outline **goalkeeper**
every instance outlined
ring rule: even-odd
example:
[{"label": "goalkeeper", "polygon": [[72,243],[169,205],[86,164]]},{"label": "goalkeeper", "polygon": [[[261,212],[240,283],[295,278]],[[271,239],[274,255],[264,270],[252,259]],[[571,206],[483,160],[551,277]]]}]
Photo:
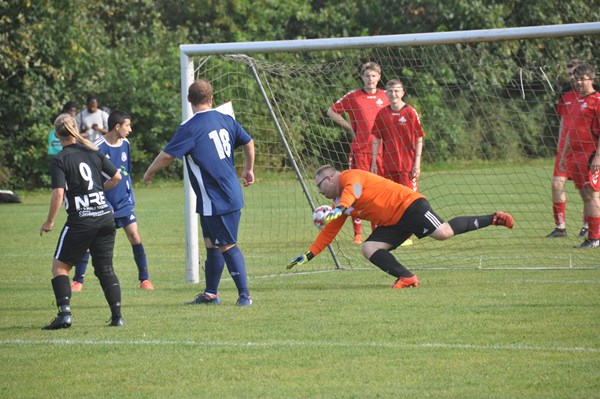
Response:
[{"label": "goalkeeper", "polygon": [[317,255],[330,244],[341,229],[348,216],[368,220],[377,226],[362,246],[363,255],[373,264],[397,279],[392,288],[419,287],[419,278],[397,261],[391,252],[412,235],[422,238],[428,236],[438,240],[448,239],[456,235],[483,228],[492,225],[500,225],[512,229],[515,221],[511,215],[501,212],[480,216],[459,216],[446,223],[434,212],[426,198],[421,194],[407,187],[380,176],[362,170],[352,169],[340,172],[330,165],[324,165],[318,169],[315,175],[315,182],[320,193],[333,201],[332,210],[325,218],[325,225],[307,252],[295,258],[287,265],[288,269],[305,264]]}]

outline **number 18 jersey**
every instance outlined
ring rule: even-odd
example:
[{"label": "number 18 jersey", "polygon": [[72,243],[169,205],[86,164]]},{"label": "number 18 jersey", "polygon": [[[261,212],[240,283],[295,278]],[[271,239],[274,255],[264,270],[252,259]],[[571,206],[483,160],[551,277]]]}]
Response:
[{"label": "number 18 jersey", "polygon": [[244,205],[242,190],[234,166],[234,149],[253,140],[242,126],[229,115],[225,115],[216,110],[199,111],[180,125],[172,139],[163,150],[167,154],[179,158],[185,157],[191,184],[197,197],[196,212],[205,216],[221,215],[242,209]]}]

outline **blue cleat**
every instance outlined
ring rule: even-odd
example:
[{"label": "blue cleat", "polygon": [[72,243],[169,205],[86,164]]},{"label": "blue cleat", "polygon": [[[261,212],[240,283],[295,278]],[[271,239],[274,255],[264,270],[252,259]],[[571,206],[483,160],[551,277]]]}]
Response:
[{"label": "blue cleat", "polygon": [[186,304],[190,305],[203,304],[212,304],[216,305],[220,304],[220,299],[218,294],[212,294],[204,292],[205,293],[202,293],[198,294],[194,300],[190,302],[186,302]]},{"label": "blue cleat", "polygon": [[242,306],[246,307],[247,306],[251,306],[253,303],[253,301],[251,297],[246,295],[240,295],[240,296],[237,301],[237,306]]}]

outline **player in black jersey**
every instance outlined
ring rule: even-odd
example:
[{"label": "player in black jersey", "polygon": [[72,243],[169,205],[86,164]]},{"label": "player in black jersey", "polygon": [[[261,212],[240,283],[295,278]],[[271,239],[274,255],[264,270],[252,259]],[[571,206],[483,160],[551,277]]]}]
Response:
[{"label": "player in black jersey", "polygon": [[119,281],[113,269],[113,254],[115,238],[115,227],[111,208],[105,198],[104,191],[113,188],[122,178],[120,173],[106,157],[91,143],[80,135],[75,119],[67,114],[60,114],[54,124],[56,136],[60,139],[63,150],[51,161],[52,191],[48,216],[40,229],[40,234],[52,231],[56,217],[63,201],[68,215],[67,220],[60,234],[52,265],[52,285],[59,311],[57,317],[42,329],[51,330],[70,327],[72,322],[70,305],[71,289],[68,276],[72,266],[80,260],[89,247],[95,274],[99,280],[111,310],[110,326],[123,326],[124,322],[121,313],[121,291]]}]

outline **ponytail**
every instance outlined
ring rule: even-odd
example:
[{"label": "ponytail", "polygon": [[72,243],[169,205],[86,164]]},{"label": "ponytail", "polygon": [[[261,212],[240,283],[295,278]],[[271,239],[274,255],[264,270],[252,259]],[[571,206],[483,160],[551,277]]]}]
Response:
[{"label": "ponytail", "polygon": [[54,123],[55,134],[60,138],[73,137],[80,142],[86,147],[91,150],[96,151],[99,149],[89,141],[81,136],[78,129],[75,118],[68,114],[64,113],[59,115],[56,119]]}]

